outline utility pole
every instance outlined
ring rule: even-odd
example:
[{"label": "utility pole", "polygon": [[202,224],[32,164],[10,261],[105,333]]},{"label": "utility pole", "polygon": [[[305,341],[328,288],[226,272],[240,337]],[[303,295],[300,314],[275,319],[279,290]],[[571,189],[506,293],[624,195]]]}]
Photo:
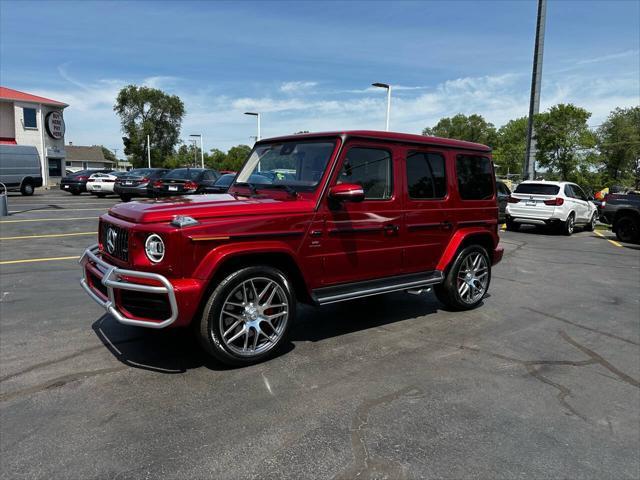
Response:
[{"label": "utility pole", "polygon": [[534,179],[535,175],[535,159],[537,150],[534,136],[534,118],[539,112],[542,71],[546,15],[546,0],[538,0],[535,45],[534,52],[529,112],[527,130],[526,153],[525,155],[523,173],[523,179]]},{"label": "utility pole", "polygon": [[372,86],[386,89],[387,93],[386,117],[385,120],[385,131],[389,131],[390,123],[391,96],[392,88],[390,84],[382,83],[377,82],[372,84]]}]

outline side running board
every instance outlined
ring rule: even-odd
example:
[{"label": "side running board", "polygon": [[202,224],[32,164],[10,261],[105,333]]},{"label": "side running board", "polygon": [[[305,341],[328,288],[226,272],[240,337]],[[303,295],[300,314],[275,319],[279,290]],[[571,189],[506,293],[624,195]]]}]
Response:
[{"label": "side running board", "polygon": [[313,300],[319,305],[323,305],[370,296],[403,290],[429,286],[443,282],[444,278],[442,271],[434,271],[403,275],[380,279],[364,281],[319,288],[312,291]]}]

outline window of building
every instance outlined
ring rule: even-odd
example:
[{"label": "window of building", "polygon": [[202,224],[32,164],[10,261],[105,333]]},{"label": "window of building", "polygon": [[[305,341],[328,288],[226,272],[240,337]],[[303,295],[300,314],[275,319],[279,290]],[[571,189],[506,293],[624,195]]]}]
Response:
[{"label": "window of building", "polygon": [[413,199],[431,199],[442,198],[446,196],[446,189],[445,161],[443,156],[435,153],[417,152],[408,152],[406,160],[407,181],[409,197]]},{"label": "window of building", "polygon": [[30,128],[37,129],[37,122],[36,109],[32,108],[23,108],[23,122],[25,128]]},{"label": "window of building", "polygon": [[490,160],[486,157],[475,155],[458,155],[456,163],[456,171],[458,179],[458,185],[460,196],[463,200],[479,200],[492,198],[494,191],[494,182]]},{"label": "window of building", "polygon": [[338,177],[338,183],[351,183],[361,185],[365,195],[365,200],[383,200],[391,198],[393,189],[392,180],[392,162],[390,152],[380,149],[372,148],[354,147],[348,151],[342,168]]}]

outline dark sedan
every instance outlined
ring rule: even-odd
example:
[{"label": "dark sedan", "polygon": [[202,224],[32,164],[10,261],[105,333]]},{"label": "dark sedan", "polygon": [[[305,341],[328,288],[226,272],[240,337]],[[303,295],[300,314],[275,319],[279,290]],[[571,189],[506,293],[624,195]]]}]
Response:
[{"label": "dark sedan", "polygon": [[79,195],[83,192],[87,191],[86,185],[89,178],[92,174],[99,173],[109,173],[113,171],[112,169],[87,169],[72,173],[62,178],[60,185],[60,189],[68,192],[74,195]]},{"label": "dark sedan", "polygon": [[214,186],[220,175],[217,171],[209,169],[195,168],[179,168],[170,171],[163,177],[153,182],[153,191],[154,195],[175,195],[196,194],[209,193],[213,192]]},{"label": "dark sedan", "polygon": [[236,176],[235,172],[234,173],[226,174],[220,176],[213,186],[209,190],[207,193],[226,193],[233,181]]},{"label": "dark sedan", "polygon": [[171,170],[162,168],[141,168],[132,170],[121,176],[116,181],[114,187],[114,193],[118,194],[123,201],[128,201],[134,197],[154,197],[153,187],[153,183],[160,178],[167,174]]},{"label": "dark sedan", "polygon": [[504,224],[506,217],[506,206],[511,192],[504,182],[500,181],[496,181],[497,198],[499,210],[499,222]]}]

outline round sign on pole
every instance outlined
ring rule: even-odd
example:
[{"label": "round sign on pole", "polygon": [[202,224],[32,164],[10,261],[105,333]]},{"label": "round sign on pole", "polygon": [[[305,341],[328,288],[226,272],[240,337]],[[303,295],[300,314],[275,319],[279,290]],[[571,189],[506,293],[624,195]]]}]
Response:
[{"label": "round sign on pole", "polygon": [[47,114],[45,118],[45,124],[46,130],[49,136],[55,139],[63,139],[65,132],[65,125],[63,117],[60,111],[52,111]]}]

